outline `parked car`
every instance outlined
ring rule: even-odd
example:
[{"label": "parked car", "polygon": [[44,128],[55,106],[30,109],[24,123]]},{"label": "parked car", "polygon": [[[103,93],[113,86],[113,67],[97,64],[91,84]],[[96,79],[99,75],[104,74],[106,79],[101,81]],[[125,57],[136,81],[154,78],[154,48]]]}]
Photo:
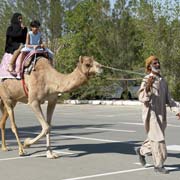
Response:
[{"label": "parked car", "polygon": [[[124,90],[127,92],[128,96],[128,99],[137,99],[138,97],[138,91],[140,87],[141,81],[143,79],[127,79],[123,81],[125,82]],[[121,97],[124,99],[126,98]]]},{"label": "parked car", "polygon": [[138,91],[140,87],[140,85],[136,85],[132,86],[129,86],[128,89],[130,93],[131,99],[137,99],[138,97]]},{"label": "parked car", "polygon": [[[140,87],[140,81],[142,79],[118,79],[120,80],[116,80],[113,84],[111,84],[105,87],[100,88],[100,98],[103,99],[137,99],[138,97],[138,93],[137,93]],[[110,82],[112,82],[111,80]]]},{"label": "parked car", "polygon": [[110,85],[105,87],[101,87],[99,91],[100,97],[100,99],[108,99],[106,100],[113,99],[120,99],[123,91],[123,89],[118,83],[114,83]]}]

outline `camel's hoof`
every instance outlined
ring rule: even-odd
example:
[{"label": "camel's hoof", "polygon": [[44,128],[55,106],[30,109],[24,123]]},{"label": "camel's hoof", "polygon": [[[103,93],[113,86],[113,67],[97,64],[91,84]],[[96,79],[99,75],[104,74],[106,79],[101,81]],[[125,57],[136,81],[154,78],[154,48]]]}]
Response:
[{"label": "camel's hoof", "polygon": [[19,156],[27,156],[27,155],[26,151],[22,150],[19,151]]},{"label": "camel's hoof", "polygon": [[59,157],[60,156],[56,153],[52,151],[47,151],[46,153],[46,157],[49,159],[55,159]]},{"label": "camel's hoof", "polygon": [[5,146],[6,147],[1,147],[2,151],[7,152],[5,151],[10,151],[11,149]]},{"label": "camel's hoof", "polygon": [[24,147],[25,148],[29,148],[31,144],[30,145],[31,138],[26,138],[24,142],[23,148]]}]

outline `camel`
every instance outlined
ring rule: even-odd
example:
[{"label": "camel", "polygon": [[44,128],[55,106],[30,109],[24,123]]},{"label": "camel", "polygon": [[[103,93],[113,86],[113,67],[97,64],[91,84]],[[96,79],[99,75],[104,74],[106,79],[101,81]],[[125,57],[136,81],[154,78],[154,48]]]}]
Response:
[{"label": "camel", "polygon": [[[23,87],[21,80],[13,79],[7,79],[1,82],[0,83],[0,108],[2,112],[2,116],[0,121],[0,125],[2,138],[2,150],[7,152],[8,148],[6,145],[5,138],[5,127],[6,121],[9,116],[10,119],[12,132],[14,133],[18,144],[19,155],[25,155],[25,148],[37,142],[41,138],[46,135],[46,147],[47,145],[46,157],[52,159],[59,157],[51,148],[50,135],[51,123],[53,112],[55,108],[57,101],[59,93],[69,92],[79,87],[83,84],[87,82],[91,76],[98,74],[102,72],[102,67],[99,63],[95,61],[93,57],[84,56],[80,56],[77,66],[74,71],[68,74],[63,74],[59,72],[50,64],[48,59],[42,56],[36,63],[34,71],[29,74],[25,74],[24,77],[25,83],[28,90],[28,97]],[[42,128],[41,132],[34,138],[26,138],[23,146],[18,135],[18,131],[15,123],[14,110],[13,110],[17,102],[21,102],[26,103],[31,107],[40,124]],[[47,115],[46,120],[42,111],[41,106],[46,100],[47,102]]]}]

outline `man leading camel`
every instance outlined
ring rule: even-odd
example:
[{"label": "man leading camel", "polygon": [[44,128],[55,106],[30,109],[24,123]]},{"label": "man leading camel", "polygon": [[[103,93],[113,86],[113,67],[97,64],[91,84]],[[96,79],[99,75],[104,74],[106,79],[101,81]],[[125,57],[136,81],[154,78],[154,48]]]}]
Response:
[{"label": "man leading camel", "polygon": [[146,70],[148,74],[143,80],[141,86],[139,90],[139,99],[143,104],[142,116],[147,134],[147,140],[143,143],[141,147],[136,149],[136,152],[139,156],[140,163],[144,166],[146,164],[145,155],[152,154],[154,165],[154,171],[159,172],[165,174],[169,173],[167,169],[164,168],[164,163],[167,157],[167,151],[165,141],[165,129],[167,124],[166,117],[166,103],[171,109],[171,110],[175,111],[177,116],[180,118],[180,111],[179,104],[172,99],[168,90],[168,86],[166,82],[160,73],[160,62],[158,58],[154,56],[150,56],[150,57],[146,59]]}]

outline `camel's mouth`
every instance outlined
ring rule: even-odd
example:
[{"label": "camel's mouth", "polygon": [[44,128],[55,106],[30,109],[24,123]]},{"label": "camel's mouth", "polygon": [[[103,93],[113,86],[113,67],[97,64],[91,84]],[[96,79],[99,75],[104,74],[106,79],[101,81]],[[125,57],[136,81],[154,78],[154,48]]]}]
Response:
[{"label": "camel's mouth", "polygon": [[101,68],[99,68],[97,72],[98,75],[102,73],[103,73],[103,69]]},{"label": "camel's mouth", "polygon": [[104,66],[98,63],[98,65],[96,65],[97,69],[96,73],[99,74],[103,73],[103,68],[102,67]]}]

